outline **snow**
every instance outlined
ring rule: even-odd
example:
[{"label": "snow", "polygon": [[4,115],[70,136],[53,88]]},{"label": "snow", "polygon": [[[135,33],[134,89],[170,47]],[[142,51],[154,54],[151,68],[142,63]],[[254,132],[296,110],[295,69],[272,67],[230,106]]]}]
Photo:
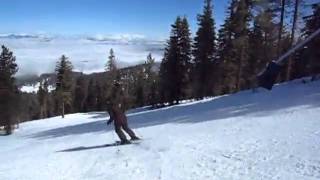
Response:
[{"label": "snow", "polygon": [[[40,82],[35,83],[37,84],[24,85],[20,87],[20,91],[22,92],[29,93],[37,93],[39,89],[40,85]],[[50,92],[54,90],[55,88],[54,86],[50,85],[48,87],[48,91]],[[44,82],[45,81],[41,82],[44,83]]]},{"label": "snow", "polygon": [[38,89],[39,91],[40,84],[39,82],[34,85],[25,85],[21,86],[20,90],[21,92],[30,93],[37,93]]},{"label": "snow", "polygon": [[261,179],[270,180],[274,179],[289,180],[301,179],[306,180],[313,180],[320,179],[320,81],[303,84],[299,81],[295,81],[277,86],[271,92],[260,89],[257,93],[246,91],[235,94],[191,102],[156,110],[146,110],[142,108],[128,112],[129,123],[136,133],[145,140],[138,144],[104,147],[102,146],[118,140],[112,126],[106,126],[107,115],[102,112],[95,112],[84,114],[75,114],[67,115],[65,119],[57,117],[36,121],[21,124],[19,129],[11,136],[0,136],[1,155],[0,172],[0,179],[34,179],[66,179],[70,180],[89,179],[103,180],[107,179],[122,180],[130,179],[148,180],[152,179],[171,180],[214,180]]}]

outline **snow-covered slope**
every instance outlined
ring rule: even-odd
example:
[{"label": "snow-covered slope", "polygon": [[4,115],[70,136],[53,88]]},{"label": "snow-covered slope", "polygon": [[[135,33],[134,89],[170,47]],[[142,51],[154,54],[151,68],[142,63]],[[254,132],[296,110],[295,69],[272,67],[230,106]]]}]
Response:
[{"label": "snow-covered slope", "polygon": [[[24,85],[20,87],[20,91],[22,92],[29,93],[37,93],[40,87],[40,82],[35,83],[37,84],[31,85]],[[55,87],[51,85],[48,86],[48,91],[51,92],[55,89]]]},{"label": "snow-covered slope", "polygon": [[0,136],[0,179],[38,180],[49,179],[87,179],[152,180],[156,179],[169,180],[189,180],[193,179],[206,180],[254,179],[311,180],[320,179],[320,81],[304,84],[299,81],[295,81],[290,83],[278,86],[271,92],[261,90],[257,93],[246,91],[231,95],[193,102],[151,111],[135,110],[128,113],[130,125],[135,129],[136,133],[144,139],[141,143],[124,146],[106,147],[102,145],[115,142],[117,138],[112,126],[106,127],[107,114],[101,113],[75,114],[69,115],[64,119],[58,117],[21,124],[19,130],[13,135],[8,137]]}]

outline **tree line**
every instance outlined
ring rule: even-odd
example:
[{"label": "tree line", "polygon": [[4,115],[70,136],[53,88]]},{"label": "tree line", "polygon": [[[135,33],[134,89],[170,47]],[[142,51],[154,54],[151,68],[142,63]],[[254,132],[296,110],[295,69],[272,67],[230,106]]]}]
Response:
[{"label": "tree line", "polygon": [[[243,90],[256,87],[256,75],[270,62],[278,57],[285,52],[297,42],[308,36],[319,28],[319,3],[313,4],[308,4],[301,0],[283,0],[279,1],[275,0],[267,1],[262,0],[258,1],[250,0],[231,0],[226,12],[226,17],[221,27],[217,30],[215,26],[215,22],[213,14],[213,6],[211,0],[205,0],[203,12],[197,16],[198,25],[198,29],[193,40],[190,34],[187,18],[178,16],[172,25],[170,37],[167,43],[159,74],[160,80],[160,102],[167,102],[171,104],[179,103],[180,100],[188,98],[202,99],[208,96],[215,96],[229,93],[233,93]],[[320,72],[319,65],[319,51],[315,50],[319,47],[319,38],[311,42],[303,49],[295,53],[283,67],[282,74],[278,77],[278,82],[286,81],[310,75],[314,78]],[[311,16],[304,16],[302,10],[307,7],[310,8],[307,12],[311,12]],[[300,26],[304,23],[304,27]],[[299,32],[299,36],[295,35]]]},{"label": "tree line", "polygon": [[[187,17],[179,15],[171,26],[170,36],[167,41],[159,70],[155,66],[155,60],[150,53],[145,59],[145,63],[129,68],[118,69],[116,54],[111,48],[102,78],[88,78],[84,74],[74,77],[71,60],[65,54],[60,57],[55,69],[56,79],[55,90],[49,91],[47,81],[41,82],[37,94],[31,94],[21,93],[15,85],[15,80],[14,76],[18,69],[13,53],[3,45],[0,57],[0,104],[1,122],[0,126],[4,126],[7,134],[11,133],[12,125],[19,119],[35,119],[44,118],[71,113],[81,112],[102,111],[106,108],[105,102],[112,97],[121,97],[126,109],[147,106],[154,108],[176,104],[185,99],[202,99],[206,97],[221,95],[255,87],[255,80],[256,74],[263,69],[268,62],[274,60],[291,47],[294,43],[299,41],[316,31],[320,26],[320,4],[311,4],[308,11],[310,15],[303,15],[302,10],[307,6],[303,0],[262,0],[258,1],[250,0],[231,0],[226,11],[226,17],[221,27],[217,30],[214,15],[212,0],[204,0],[203,11],[197,16],[198,28],[193,38]],[[278,79],[278,83],[306,76],[312,76],[313,81],[320,72],[319,50],[320,44],[319,37],[290,57],[289,62],[283,68],[283,72]],[[121,86],[120,90],[114,86]]]}]

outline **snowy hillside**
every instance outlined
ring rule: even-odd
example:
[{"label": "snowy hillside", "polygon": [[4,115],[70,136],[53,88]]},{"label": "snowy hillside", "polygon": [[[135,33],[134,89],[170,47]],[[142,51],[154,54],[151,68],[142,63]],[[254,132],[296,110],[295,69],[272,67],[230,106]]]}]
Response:
[{"label": "snowy hillside", "polygon": [[[21,86],[20,90],[21,92],[30,93],[37,93],[39,89],[40,85],[40,82],[38,82],[34,85],[25,85]],[[49,86],[48,87],[48,91],[50,92],[54,90],[55,88],[55,87],[51,85]]]},{"label": "snowy hillside", "polygon": [[140,144],[134,144],[123,146],[104,146],[117,140],[112,126],[106,126],[106,113],[93,113],[68,115],[65,120],[58,117],[21,124],[19,130],[13,135],[8,137],[0,136],[1,155],[0,172],[0,179],[34,180],[53,179],[77,180],[81,179],[148,180],[224,180],[251,179],[313,180],[320,179],[320,81],[304,84],[299,81],[295,81],[288,84],[276,86],[272,92],[261,90],[257,93],[246,91],[231,95],[214,98],[151,111],[135,110],[128,113],[129,123],[140,137],[144,139]]}]

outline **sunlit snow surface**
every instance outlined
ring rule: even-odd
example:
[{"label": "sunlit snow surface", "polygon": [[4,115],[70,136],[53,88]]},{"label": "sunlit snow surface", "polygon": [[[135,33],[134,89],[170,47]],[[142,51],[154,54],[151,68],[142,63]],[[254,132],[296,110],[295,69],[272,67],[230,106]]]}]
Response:
[{"label": "sunlit snow surface", "polygon": [[103,146],[114,142],[118,139],[111,126],[106,125],[107,115],[103,112],[67,115],[65,119],[58,117],[21,124],[19,129],[11,136],[0,136],[0,152],[1,156],[0,171],[0,179],[27,180],[60,179],[77,180],[81,179],[148,180],[160,179],[165,180],[224,180],[251,179],[312,180],[320,179],[320,81],[304,84],[300,80],[277,86],[271,92],[260,89],[257,93],[246,91],[230,95],[149,111],[142,108],[128,112],[129,123],[138,135],[144,139],[141,143],[123,146]]}]

